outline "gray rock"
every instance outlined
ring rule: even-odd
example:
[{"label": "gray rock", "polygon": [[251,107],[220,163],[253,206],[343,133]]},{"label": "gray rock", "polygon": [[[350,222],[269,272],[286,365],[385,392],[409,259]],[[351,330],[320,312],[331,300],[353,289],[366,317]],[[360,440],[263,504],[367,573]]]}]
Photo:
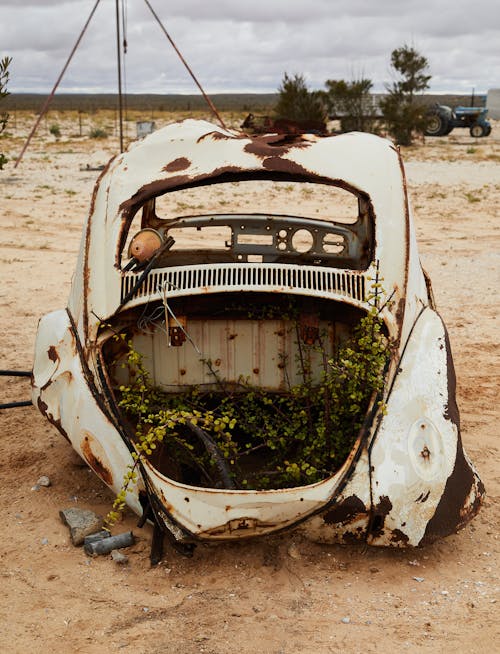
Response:
[{"label": "gray rock", "polygon": [[44,475],[37,480],[36,485],[40,487],[47,487],[51,486],[51,481],[48,476]]},{"label": "gray rock", "polygon": [[63,523],[69,527],[70,531],[70,537],[73,545],[77,546],[82,545],[86,536],[93,534],[101,530],[103,525],[103,521],[102,517],[89,510],[72,507],[60,511],[59,514]]},{"label": "gray rock", "polygon": [[341,620],[341,622],[345,624],[349,624],[351,621],[349,617],[343,617]]}]

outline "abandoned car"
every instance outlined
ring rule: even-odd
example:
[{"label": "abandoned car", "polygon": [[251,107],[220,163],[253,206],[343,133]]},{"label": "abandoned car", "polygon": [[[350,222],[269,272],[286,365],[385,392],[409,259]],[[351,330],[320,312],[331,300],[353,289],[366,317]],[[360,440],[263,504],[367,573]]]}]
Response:
[{"label": "abandoned car", "polygon": [[267,135],[252,137],[191,119],[158,130],[111,160],[96,183],[67,308],[43,316],[37,333],[33,377],[33,402],[103,481],[144,520],[152,521],[157,539],[165,535],[187,554],[196,542],[254,537],[293,528],[322,543],[354,538],[382,546],[417,546],[458,530],[478,511],[485,489],[462,448],[453,363],[447,331],[435,308],[429,279],[421,268],[399,152],[390,141],[368,134],[352,133],[332,137]]}]

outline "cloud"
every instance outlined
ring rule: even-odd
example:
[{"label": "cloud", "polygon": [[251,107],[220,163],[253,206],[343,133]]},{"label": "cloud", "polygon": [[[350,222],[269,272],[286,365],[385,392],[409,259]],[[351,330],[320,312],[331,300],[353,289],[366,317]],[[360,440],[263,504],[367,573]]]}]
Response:
[{"label": "cloud", "polygon": [[[197,0],[169,3],[149,0],[197,75],[210,92],[239,91],[276,91],[285,71],[303,73],[311,88],[321,88],[326,79],[348,79],[361,76],[372,78],[375,90],[382,90],[391,79],[390,52],[408,42],[429,60],[432,91],[469,92],[473,85],[479,93],[499,84],[492,71],[500,70],[500,27],[496,28],[490,18],[497,13],[496,0],[485,0],[472,18],[470,3],[463,0],[422,0],[418,3],[402,0],[338,0],[334,3],[329,0],[256,0],[241,2],[222,0],[201,3]],[[57,78],[96,0],[28,0],[20,4],[13,0],[0,0],[2,19],[0,26],[1,55],[13,56],[9,90],[48,92]],[[140,0],[123,0],[126,8],[128,52],[125,57],[127,89],[131,92],[196,92],[195,87],[144,2]],[[102,0],[61,85],[60,90],[98,92],[116,90],[116,68],[115,2]]]}]

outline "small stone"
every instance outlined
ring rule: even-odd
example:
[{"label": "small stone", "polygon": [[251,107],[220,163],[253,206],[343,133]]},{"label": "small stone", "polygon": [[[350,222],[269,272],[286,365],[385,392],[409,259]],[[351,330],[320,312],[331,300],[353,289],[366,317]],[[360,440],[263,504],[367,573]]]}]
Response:
[{"label": "small stone", "polygon": [[424,581],[425,578],[421,577],[414,576],[413,579],[418,582],[420,583]]},{"label": "small stone", "polygon": [[117,550],[113,550],[111,553],[111,557],[114,562],[119,565],[124,565],[128,564],[129,560],[128,556],[122,553]]},{"label": "small stone", "polygon": [[77,546],[82,545],[86,536],[93,534],[101,530],[103,525],[103,521],[102,517],[89,510],[72,507],[60,511],[60,515],[62,522],[68,526],[70,530],[70,537],[73,545]]},{"label": "small stone", "polygon": [[44,475],[37,480],[36,485],[42,487],[50,487],[51,485],[51,481],[48,476]]},{"label": "small stone", "polygon": [[418,566],[420,565],[418,561],[418,560],[414,559],[416,560],[412,560],[408,561],[408,564],[412,566]]},{"label": "small stone", "polygon": [[41,542],[42,545],[45,545],[49,543],[48,538],[44,537],[45,538],[42,538],[40,542]]},{"label": "small stone", "polygon": [[349,617],[343,617],[341,620],[341,622],[345,624],[349,624],[351,621]]},{"label": "small stone", "polygon": [[288,548],[288,555],[293,559],[297,560],[301,559],[301,555],[299,550],[296,544],[292,542]]},{"label": "small stone", "polygon": [[379,572],[379,569],[376,567],[371,567],[370,569],[370,573],[375,574]]}]

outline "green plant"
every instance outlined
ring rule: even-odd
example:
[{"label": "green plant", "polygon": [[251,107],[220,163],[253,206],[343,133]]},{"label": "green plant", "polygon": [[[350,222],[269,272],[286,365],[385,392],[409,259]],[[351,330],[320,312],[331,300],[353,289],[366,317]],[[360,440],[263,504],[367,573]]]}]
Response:
[{"label": "green plant", "polygon": [[322,95],[318,92],[312,92],[308,90],[304,77],[302,75],[296,74],[292,77],[285,73],[281,85],[278,90],[279,98],[274,110],[277,117],[298,122],[319,123],[324,123],[326,116],[326,110],[322,99]]},{"label": "green plant", "polygon": [[391,52],[391,66],[399,78],[392,85],[387,87],[388,94],[380,100],[380,105],[387,128],[396,141],[402,145],[411,145],[414,132],[423,133],[427,123],[426,108],[422,101],[415,96],[428,88],[431,76],[424,74],[428,67],[427,59],[421,55],[412,47],[405,45]]},{"label": "green plant", "polygon": [[[295,329],[298,354],[297,364],[302,381],[282,393],[251,385],[244,378],[230,384],[220,379],[212,361],[204,361],[216,381],[216,387],[209,391],[191,386],[181,393],[167,393],[153,386],[140,354],[134,349],[132,340],[122,333],[113,337],[127,351],[123,365],[129,369],[130,383],[119,388],[119,403],[128,421],[135,425],[134,462],[125,475],[123,486],[108,517],[108,525],[112,524],[124,507],[127,492],[136,479],[137,465],[146,458],[155,466],[163,466],[163,472],[174,479],[201,486],[252,489],[284,488],[310,484],[330,476],[342,465],[357,439],[371,401],[376,397],[379,405],[391,349],[379,314],[380,280],[374,280],[371,309],[353,329],[351,337],[337,349],[333,357],[327,356],[323,343],[323,335],[318,334],[314,344],[304,344],[297,315],[292,305],[286,318],[290,329]],[[312,348],[322,356],[323,368],[319,382],[315,382],[307,362]],[[257,321],[276,317],[274,306],[264,306],[249,317]]]},{"label": "green plant", "polygon": [[[9,66],[12,60],[10,57],[5,57],[0,60],[0,100],[1,100],[9,95],[6,87],[9,79]],[[2,134],[6,128],[9,117],[8,113],[5,112],[0,115],[0,134]],[[8,161],[8,158],[2,153],[0,153],[0,170],[2,170],[4,166]]]},{"label": "green plant", "polygon": [[106,130],[97,126],[90,131],[89,137],[93,139],[104,139],[108,138],[108,134]]},{"label": "green plant", "polygon": [[56,139],[60,138],[61,134],[61,131],[59,126],[56,122],[49,127],[49,133],[53,135]]},{"label": "green plant", "polygon": [[328,80],[324,83],[327,89],[324,95],[328,108],[329,114],[340,116],[341,128],[343,132],[354,131],[373,132],[375,127],[375,122],[373,118],[375,111],[372,97],[370,92],[373,85],[370,79],[362,79],[350,81],[340,80]]},{"label": "green plant", "polygon": [[466,198],[469,203],[476,203],[481,201],[481,198],[477,195],[476,195],[472,192],[469,191],[464,193],[464,197]]}]

